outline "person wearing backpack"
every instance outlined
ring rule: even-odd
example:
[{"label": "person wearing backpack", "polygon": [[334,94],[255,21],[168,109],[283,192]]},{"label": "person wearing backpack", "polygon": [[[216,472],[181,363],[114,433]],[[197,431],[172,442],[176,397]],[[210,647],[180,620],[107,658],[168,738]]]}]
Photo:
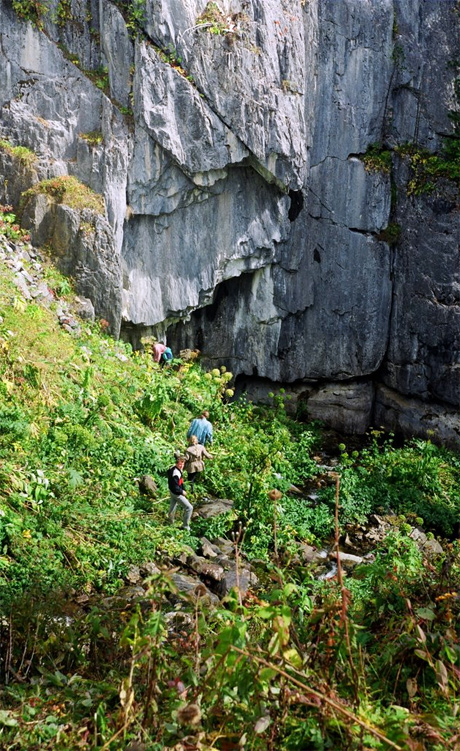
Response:
[{"label": "person wearing backpack", "polygon": [[166,346],[161,356],[160,364],[163,366],[167,365],[171,364],[170,363],[173,359],[173,354],[171,348],[167,347]]},{"label": "person wearing backpack", "polygon": [[170,504],[168,517],[171,524],[174,524],[175,513],[178,504],[183,507],[183,528],[190,532],[190,521],[193,511],[193,507],[187,498],[183,483],[183,472],[185,461],[185,457],[181,455],[176,458],[176,464],[169,468],[167,473],[168,481],[168,486],[170,493]]},{"label": "person wearing backpack", "polygon": [[197,475],[200,474],[204,471],[204,457],[211,459],[214,457],[205,449],[204,445],[198,443],[198,438],[194,435],[192,435],[189,440],[190,445],[188,447],[185,453],[186,460],[185,465],[185,469],[187,472],[187,478],[190,484],[192,494],[194,490],[194,485]]}]

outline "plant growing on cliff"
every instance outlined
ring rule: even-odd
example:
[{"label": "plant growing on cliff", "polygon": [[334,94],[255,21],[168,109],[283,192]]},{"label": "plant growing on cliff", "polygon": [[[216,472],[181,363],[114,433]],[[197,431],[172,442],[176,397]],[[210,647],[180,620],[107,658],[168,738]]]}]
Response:
[{"label": "plant growing on cliff", "polygon": [[24,146],[14,146],[7,140],[0,140],[0,148],[9,154],[20,162],[23,166],[30,167],[37,161],[37,157],[35,153]]},{"label": "plant growing on cliff", "polygon": [[12,0],[12,6],[18,17],[26,21],[30,21],[31,22],[40,29],[42,29],[45,15],[49,12],[49,8],[48,3],[42,0]]},{"label": "plant growing on cliff", "polygon": [[395,149],[402,156],[408,158],[412,171],[412,175],[407,184],[407,194],[416,196],[434,192],[442,178],[454,182],[460,189],[460,138],[452,137],[444,141],[442,152],[438,155],[425,149],[421,149],[414,144],[406,144]]},{"label": "plant growing on cliff", "polygon": [[89,209],[97,212],[101,214],[105,214],[105,205],[103,196],[96,193],[72,176],[62,176],[41,181],[28,190],[23,193],[21,199],[22,208],[30,198],[38,194],[42,194],[50,196],[57,203],[63,203],[72,208],[78,210]]},{"label": "plant growing on cliff", "polygon": [[396,244],[400,236],[401,232],[401,225],[394,222],[390,222],[385,229],[379,232],[377,239],[392,245]]},{"label": "plant growing on cliff", "polygon": [[390,150],[386,149],[381,144],[375,143],[374,144],[370,144],[365,154],[361,158],[367,171],[376,172],[381,172],[388,175],[391,171],[392,163],[392,154]]},{"label": "plant growing on cliff", "polygon": [[12,241],[27,241],[31,238],[26,231],[22,229],[17,220],[16,216],[13,212],[13,207],[9,205],[0,205],[0,236],[3,236]]},{"label": "plant growing on cliff", "polygon": [[100,145],[103,141],[103,135],[101,131],[92,131],[85,133],[79,133],[79,137],[85,141],[91,146],[96,146]]},{"label": "plant growing on cliff", "polygon": [[68,22],[72,17],[72,5],[71,0],[59,0],[55,13],[55,21],[57,25],[61,27],[65,27]]},{"label": "plant growing on cliff", "polygon": [[216,2],[211,1],[207,3],[205,9],[197,19],[195,28],[201,30],[205,30],[214,35],[236,35],[240,33],[242,24],[246,23],[248,19],[245,13],[241,12],[230,14],[225,14]]}]

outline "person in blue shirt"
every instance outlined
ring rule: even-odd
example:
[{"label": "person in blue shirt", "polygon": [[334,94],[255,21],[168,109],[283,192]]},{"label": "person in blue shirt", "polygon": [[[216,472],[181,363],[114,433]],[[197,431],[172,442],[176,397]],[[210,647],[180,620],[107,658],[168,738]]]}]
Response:
[{"label": "person in blue shirt", "polygon": [[198,438],[198,443],[204,446],[207,443],[212,444],[213,440],[213,428],[211,423],[209,420],[209,412],[205,409],[199,418],[196,418],[192,421],[187,433],[187,439],[194,435]]}]

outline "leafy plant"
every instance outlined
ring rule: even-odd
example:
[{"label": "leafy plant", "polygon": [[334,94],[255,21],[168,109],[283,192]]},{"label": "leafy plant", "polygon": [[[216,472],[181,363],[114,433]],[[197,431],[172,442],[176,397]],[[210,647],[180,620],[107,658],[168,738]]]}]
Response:
[{"label": "leafy plant", "polygon": [[77,210],[90,209],[104,215],[105,211],[104,197],[96,193],[72,176],[62,176],[54,178],[43,180],[22,194],[21,201],[22,208],[30,198],[38,194],[44,194],[49,196],[57,203],[64,203],[70,207]]},{"label": "leafy plant", "polygon": [[72,17],[72,5],[71,0],[59,0],[58,4],[55,11],[55,21],[57,25],[61,27],[65,27],[68,22]]},{"label": "leafy plant", "polygon": [[16,216],[13,212],[13,207],[9,205],[0,205],[0,234],[10,240],[15,241],[27,241],[30,239],[30,235],[24,230],[20,226],[17,221]]},{"label": "leafy plant", "polygon": [[0,148],[8,153],[19,161],[23,165],[27,167],[31,167],[36,162],[37,158],[35,153],[24,146],[13,146],[10,142],[6,140],[2,140],[0,143]]},{"label": "leafy plant", "polygon": [[392,163],[392,152],[380,144],[374,143],[369,146],[365,154],[361,157],[367,171],[377,172],[381,172],[388,175],[391,171]]},{"label": "leafy plant", "polygon": [[12,6],[19,18],[31,22],[40,29],[43,29],[44,17],[49,11],[49,5],[43,0],[12,0]]},{"label": "leafy plant", "polygon": [[86,133],[79,133],[79,137],[86,141],[90,146],[96,146],[100,145],[103,141],[103,135],[101,131],[93,131]]},{"label": "leafy plant", "polygon": [[407,194],[416,196],[435,191],[441,179],[451,180],[460,188],[460,139],[455,137],[445,140],[442,152],[438,155],[420,148],[413,144],[407,144],[398,148],[400,154],[408,158],[412,171],[412,175],[407,185]]}]

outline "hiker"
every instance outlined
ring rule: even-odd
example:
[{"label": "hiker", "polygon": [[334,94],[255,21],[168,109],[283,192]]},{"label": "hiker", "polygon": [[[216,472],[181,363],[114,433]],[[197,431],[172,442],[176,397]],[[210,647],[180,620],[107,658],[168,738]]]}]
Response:
[{"label": "hiker", "polygon": [[160,363],[161,358],[164,353],[166,349],[166,345],[161,342],[155,342],[152,349],[152,354],[153,358],[156,363]]},{"label": "hiker", "polygon": [[179,503],[183,508],[183,529],[190,531],[190,521],[193,510],[193,506],[187,499],[183,484],[183,476],[182,472],[185,464],[185,457],[181,454],[176,460],[176,464],[169,468],[167,473],[168,479],[168,485],[170,493],[170,505],[168,517],[171,524],[175,523],[174,522],[176,508]]},{"label": "hiker", "polygon": [[204,446],[207,443],[212,444],[213,440],[213,428],[211,423],[209,420],[209,412],[205,409],[199,418],[193,419],[187,433],[187,439],[194,435],[198,438],[198,443]]},{"label": "hiker", "polygon": [[170,363],[173,359],[173,354],[171,348],[167,347],[166,346],[161,356],[160,363],[161,366],[169,365]]},{"label": "hiker", "polygon": [[194,490],[194,485],[197,475],[202,473],[204,470],[204,462],[203,457],[211,459],[214,457],[205,449],[204,445],[198,444],[198,439],[196,435],[192,435],[189,440],[190,444],[185,453],[186,460],[185,465],[185,469],[188,473],[187,478],[190,483],[192,493]]}]

